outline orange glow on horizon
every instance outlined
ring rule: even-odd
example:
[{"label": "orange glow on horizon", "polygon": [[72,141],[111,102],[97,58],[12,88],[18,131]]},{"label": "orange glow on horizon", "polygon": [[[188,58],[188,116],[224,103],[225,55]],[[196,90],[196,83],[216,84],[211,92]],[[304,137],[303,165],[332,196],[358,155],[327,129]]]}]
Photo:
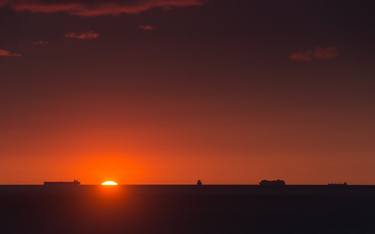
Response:
[{"label": "orange glow on horizon", "polygon": [[118,186],[118,183],[114,181],[112,181],[108,180],[110,181],[105,181],[100,184],[103,186]]}]

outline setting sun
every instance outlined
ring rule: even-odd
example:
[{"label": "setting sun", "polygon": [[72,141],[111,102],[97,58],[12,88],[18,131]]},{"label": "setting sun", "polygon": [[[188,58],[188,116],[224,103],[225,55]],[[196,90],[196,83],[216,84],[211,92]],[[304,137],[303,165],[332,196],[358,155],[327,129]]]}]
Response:
[{"label": "setting sun", "polygon": [[119,184],[117,182],[113,181],[105,181],[100,184],[103,186],[116,186]]}]

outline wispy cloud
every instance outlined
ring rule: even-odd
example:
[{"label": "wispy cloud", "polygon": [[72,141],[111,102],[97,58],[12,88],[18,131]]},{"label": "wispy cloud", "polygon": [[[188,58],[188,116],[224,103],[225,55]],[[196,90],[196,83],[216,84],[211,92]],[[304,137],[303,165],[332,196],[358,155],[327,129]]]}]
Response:
[{"label": "wispy cloud", "polygon": [[313,50],[301,51],[292,52],[289,56],[289,60],[296,62],[310,62],[314,60],[331,60],[336,58],[339,56],[339,52],[337,48],[335,47],[328,47],[324,48],[320,47],[318,47]]},{"label": "wispy cloud", "polygon": [[85,32],[69,32],[65,34],[65,38],[71,39],[84,40],[95,40],[99,38],[100,36],[100,34],[96,32],[92,31],[89,31]]},{"label": "wispy cloud", "polygon": [[40,40],[36,41],[34,41],[31,43],[35,46],[44,47],[42,46],[46,46],[50,43],[48,41]]},{"label": "wispy cloud", "polygon": [[319,47],[315,49],[313,55],[315,59],[324,60],[329,60],[334,59],[339,56],[339,53],[337,48],[335,47],[331,47],[323,48]]},{"label": "wispy cloud", "polygon": [[144,31],[152,31],[156,30],[156,27],[152,25],[140,25],[139,28]]},{"label": "wispy cloud", "polygon": [[292,61],[297,62],[309,62],[313,60],[312,53],[313,55],[312,51],[296,51],[298,52],[294,52],[289,55],[289,59]]},{"label": "wispy cloud", "polygon": [[0,57],[18,57],[22,56],[21,54],[13,52],[8,50],[2,49],[0,49]]},{"label": "wispy cloud", "polygon": [[182,7],[199,6],[205,3],[206,0],[135,0],[131,1],[127,0],[69,0],[54,1],[46,0],[0,0],[0,5],[7,5],[16,11],[21,12],[26,11],[36,13],[65,13],[73,15],[88,17],[91,16],[112,15],[129,14],[136,14],[157,8],[168,8],[166,9]]}]

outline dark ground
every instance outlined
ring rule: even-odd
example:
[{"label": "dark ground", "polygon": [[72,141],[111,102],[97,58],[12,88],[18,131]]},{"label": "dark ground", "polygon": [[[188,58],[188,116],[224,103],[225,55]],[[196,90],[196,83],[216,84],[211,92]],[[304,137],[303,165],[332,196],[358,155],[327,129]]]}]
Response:
[{"label": "dark ground", "polygon": [[0,186],[0,234],[12,233],[39,234],[103,233],[110,234],[114,233],[167,234],[171,233],[176,234],[217,234],[221,233],[232,234],[240,233],[265,234],[348,234],[370,234],[375,233],[375,187],[367,186],[352,186],[333,188],[322,186],[287,186],[283,188],[261,188],[257,186],[130,186],[107,188],[96,186],[82,186],[75,188],[46,188],[42,186]]}]

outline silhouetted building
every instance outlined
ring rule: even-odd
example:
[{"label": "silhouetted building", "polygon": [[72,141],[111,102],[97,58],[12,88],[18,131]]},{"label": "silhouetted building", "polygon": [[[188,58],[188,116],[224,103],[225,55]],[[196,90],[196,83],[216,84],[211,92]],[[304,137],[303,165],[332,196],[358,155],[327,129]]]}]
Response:
[{"label": "silhouetted building", "polygon": [[262,180],[259,184],[260,186],[265,187],[282,187],[286,185],[285,181],[283,180]]},{"label": "silhouetted building", "polygon": [[198,180],[197,182],[197,186],[203,186],[203,184],[201,180]]},{"label": "silhouetted building", "polygon": [[44,186],[49,187],[71,187],[80,186],[80,182],[77,180],[73,180],[75,181],[59,182],[47,182],[49,181],[44,182]]}]

